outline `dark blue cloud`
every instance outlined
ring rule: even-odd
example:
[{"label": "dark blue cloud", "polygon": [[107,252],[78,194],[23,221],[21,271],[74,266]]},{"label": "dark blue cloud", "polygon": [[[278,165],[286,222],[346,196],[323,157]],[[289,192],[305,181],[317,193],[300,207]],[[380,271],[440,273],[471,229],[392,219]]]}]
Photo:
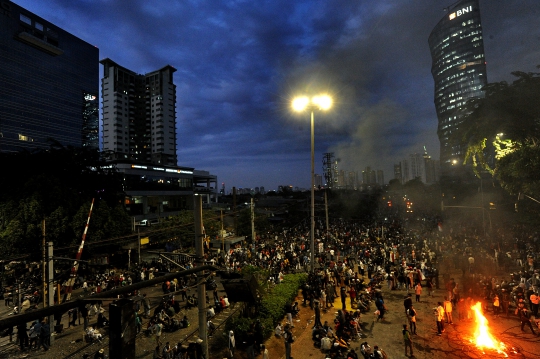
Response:
[{"label": "dark blue cloud", "polygon": [[[340,160],[340,168],[349,171],[360,171],[367,166],[385,170],[385,179],[390,179],[393,164],[426,145],[433,157],[438,158],[437,120],[433,103],[433,82],[430,71],[431,61],[427,40],[430,32],[444,14],[442,9],[454,1],[433,0],[429,2],[392,0],[366,1],[281,0],[241,1],[129,1],[17,0],[18,4],[99,48],[101,58],[109,58],[138,73],[149,72],[168,64],[176,68],[179,164],[210,171],[228,186],[247,187],[264,186],[271,190],[281,183],[309,187],[310,146],[309,114],[292,114],[289,101],[298,93],[330,92],[336,100],[331,112],[315,114],[316,173],[321,173],[322,152],[333,151]],[[489,81],[511,80],[510,71],[534,71],[540,57],[540,29],[537,25],[540,12],[540,1],[534,0],[484,1],[481,6]]]}]

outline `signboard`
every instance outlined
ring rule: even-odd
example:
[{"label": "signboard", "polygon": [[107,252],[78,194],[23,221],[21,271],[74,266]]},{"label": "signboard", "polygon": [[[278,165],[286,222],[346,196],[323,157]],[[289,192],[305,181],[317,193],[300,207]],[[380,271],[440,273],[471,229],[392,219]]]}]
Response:
[{"label": "signboard", "polygon": [[149,242],[149,237],[144,237],[140,238],[141,245],[148,244]]},{"label": "signboard", "polygon": [[472,5],[467,7],[466,7],[449,14],[449,20],[452,20],[460,16],[473,11],[473,9]]}]

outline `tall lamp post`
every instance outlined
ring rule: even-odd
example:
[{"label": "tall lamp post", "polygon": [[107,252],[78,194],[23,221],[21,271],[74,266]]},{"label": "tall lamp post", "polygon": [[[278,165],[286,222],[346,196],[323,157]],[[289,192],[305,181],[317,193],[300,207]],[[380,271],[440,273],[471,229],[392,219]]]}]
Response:
[{"label": "tall lamp post", "polygon": [[314,239],[315,225],[315,212],[314,189],[315,185],[314,180],[314,111],[316,109],[325,111],[332,107],[332,100],[330,96],[326,95],[320,95],[312,97],[302,96],[294,98],[292,102],[293,111],[302,112],[307,109],[311,114],[311,218],[310,241],[310,266],[311,272],[314,272],[315,264],[315,243]]}]

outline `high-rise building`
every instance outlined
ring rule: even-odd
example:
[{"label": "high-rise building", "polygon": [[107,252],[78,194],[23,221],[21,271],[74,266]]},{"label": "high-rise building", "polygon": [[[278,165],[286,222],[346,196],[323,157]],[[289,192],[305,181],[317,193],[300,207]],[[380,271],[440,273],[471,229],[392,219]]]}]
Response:
[{"label": "high-rise building", "polygon": [[384,171],[382,170],[377,170],[377,183],[381,186],[383,186],[385,184],[384,181]]},{"label": "high-rise building", "polygon": [[400,180],[399,181],[399,183],[403,183],[402,170],[402,164],[401,162],[397,164],[394,164],[394,179]]},{"label": "high-rise building", "polygon": [[104,66],[104,76],[102,80],[103,118],[103,151],[110,160],[123,161],[127,160],[142,163],[149,163],[167,166],[177,166],[176,141],[176,87],[173,82],[173,73],[177,70],[168,65],[158,70],[142,75],[138,74],[119,65],[107,58],[99,62]]},{"label": "high-rise building", "polygon": [[431,70],[435,84],[434,101],[438,119],[438,134],[440,142],[440,156],[441,170],[446,174],[451,174],[452,164],[462,162],[464,151],[456,140],[451,137],[457,131],[465,116],[464,107],[467,100],[484,96],[482,88],[487,83],[486,68],[479,4],[479,0],[462,0],[446,9],[447,13],[438,23],[432,31],[428,41],[432,58],[432,66]]},{"label": "high-rise building", "polygon": [[394,175],[396,176],[401,175],[400,181],[403,183],[419,178],[422,183],[429,184],[433,184],[438,182],[440,169],[439,165],[439,161],[431,159],[427,152],[425,145],[423,154],[416,153],[408,155],[409,157],[401,161],[400,165],[394,165]]},{"label": "high-rise building", "polygon": [[7,152],[49,148],[53,142],[64,146],[99,148],[98,88],[99,72],[99,49],[23,8],[9,1],[3,0],[0,5],[0,151]]}]

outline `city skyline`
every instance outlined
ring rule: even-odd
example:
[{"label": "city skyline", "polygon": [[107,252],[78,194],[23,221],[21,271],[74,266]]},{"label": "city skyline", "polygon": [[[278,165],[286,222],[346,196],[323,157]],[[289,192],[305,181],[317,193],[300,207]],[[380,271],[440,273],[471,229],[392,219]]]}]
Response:
[{"label": "city skyline", "polygon": [[[357,171],[374,164],[388,174],[392,173],[393,165],[409,154],[419,152],[425,144],[434,159],[438,159],[437,117],[433,100],[433,84],[428,36],[445,13],[442,8],[453,5],[450,1],[415,2],[381,1],[376,3],[343,1],[337,4],[315,1],[249,3],[225,2],[217,4],[172,2],[166,5],[153,6],[144,1],[122,2],[89,2],[20,0],[15,3],[99,48],[99,60],[108,58],[140,74],[150,72],[167,64],[176,67],[178,165],[209,171],[228,187],[264,187],[270,191],[282,183],[309,189],[310,146],[309,113],[297,115],[290,110],[290,101],[297,93],[324,91],[334,96],[334,108],[328,113],[315,113],[315,173],[323,174],[322,161],[324,152],[334,152],[342,170]],[[480,2],[488,82],[512,81],[511,71],[535,72],[540,60],[540,31],[536,25],[540,9],[540,3],[533,1],[507,1],[495,4],[484,0]]]}]

